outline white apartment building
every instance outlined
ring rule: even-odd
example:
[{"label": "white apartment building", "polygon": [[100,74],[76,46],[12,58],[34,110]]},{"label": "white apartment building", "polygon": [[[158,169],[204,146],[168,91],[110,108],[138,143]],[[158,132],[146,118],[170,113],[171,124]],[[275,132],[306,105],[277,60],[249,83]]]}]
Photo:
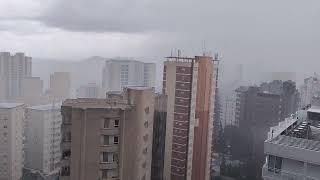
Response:
[{"label": "white apartment building", "polygon": [[313,77],[306,78],[304,81],[304,83],[301,87],[300,89],[301,107],[303,107],[309,104],[311,104],[313,97],[318,96],[320,95],[320,78],[319,76],[315,74]]},{"label": "white apartment building", "polygon": [[155,87],[156,71],[156,65],[153,63],[146,63],[138,61],[132,60],[107,60],[105,66],[103,70],[102,85],[104,90],[109,91],[122,91],[124,87],[136,86]]},{"label": "white apartment building", "polygon": [[223,96],[224,100],[222,104],[222,124],[223,128],[229,125],[238,126],[240,125],[235,121],[236,102],[236,95],[237,94],[233,93],[232,94],[228,96]]},{"label": "white apartment building", "polygon": [[31,172],[37,173],[42,175],[43,179],[50,179],[54,176],[58,176],[59,172],[59,166],[61,154],[60,148],[61,136],[61,127],[62,119],[60,110],[61,108],[61,103],[56,103],[47,105],[35,106],[26,108],[26,137],[25,152],[26,156],[25,161],[25,169]]},{"label": "white apartment building", "polygon": [[24,152],[23,154],[24,142],[24,105],[19,103],[0,103],[0,180],[21,180],[22,176],[22,172],[24,160]]},{"label": "white apartment building", "polygon": [[265,180],[316,180],[320,179],[320,111],[320,107],[313,107],[306,110],[301,110],[284,121],[279,123],[279,125],[271,128],[267,139],[264,144],[264,149],[266,156],[266,162],[262,170],[262,175]]},{"label": "white apartment building", "polygon": [[101,98],[105,97],[105,92],[101,89],[103,88],[99,87],[96,83],[88,83],[90,84],[80,86],[77,90],[76,98]]},{"label": "white apartment building", "polygon": [[20,97],[22,92],[22,82],[24,78],[33,76],[32,75],[32,58],[30,57],[25,56],[24,53],[16,53],[16,54],[12,56],[9,52],[0,52],[0,77],[4,78],[4,82],[6,89],[6,98],[9,99],[13,99],[17,97]]}]

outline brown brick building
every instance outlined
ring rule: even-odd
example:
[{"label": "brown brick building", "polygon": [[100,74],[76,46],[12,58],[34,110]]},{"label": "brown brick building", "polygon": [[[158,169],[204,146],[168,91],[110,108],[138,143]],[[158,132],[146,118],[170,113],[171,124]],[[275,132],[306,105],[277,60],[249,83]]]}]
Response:
[{"label": "brown brick building", "polygon": [[210,166],[212,139],[213,123],[213,114],[215,89],[215,62],[212,57],[204,56],[196,56],[195,58],[175,57],[168,57],[168,59],[164,64],[163,89],[164,94],[167,95],[167,111],[166,134],[166,142],[164,164],[164,180],[208,180],[210,177]]}]

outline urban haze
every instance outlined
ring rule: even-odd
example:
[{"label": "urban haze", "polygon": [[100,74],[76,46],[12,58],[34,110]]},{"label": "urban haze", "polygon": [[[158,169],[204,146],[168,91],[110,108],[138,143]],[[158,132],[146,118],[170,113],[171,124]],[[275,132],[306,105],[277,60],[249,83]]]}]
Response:
[{"label": "urban haze", "polygon": [[318,52],[320,48],[320,2],[315,0],[302,1],[298,0],[206,0],[199,2],[192,0],[159,1],[137,0],[0,0],[0,180],[281,180],[320,180],[320,56]]}]

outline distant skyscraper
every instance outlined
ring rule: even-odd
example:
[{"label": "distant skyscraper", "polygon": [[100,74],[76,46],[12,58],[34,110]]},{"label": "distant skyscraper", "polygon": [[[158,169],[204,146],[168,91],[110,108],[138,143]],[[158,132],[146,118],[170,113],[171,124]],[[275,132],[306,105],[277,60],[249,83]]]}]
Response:
[{"label": "distant skyscraper", "polygon": [[62,114],[63,118],[62,127],[62,141],[61,145],[62,151],[62,157],[60,177],[61,180],[110,180],[150,180],[151,176],[152,141],[153,131],[154,101],[154,93],[152,89],[146,88],[127,88],[122,94],[107,94],[107,99],[70,99],[65,101],[62,106]]},{"label": "distant skyscraper", "polygon": [[41,104],[47,99],[44,99],[43,92],[43,81],[38,77],[27,77],[22,80],[22,85],[21,90],[22,88],[21,94],[21,98],[18,98],[18,100],[22,100],[20,101],[26,103],[24,104],[33,105]]},{"label": "distant skyscraper", "polygon": [[30,107],[26,108],[26,128],[25,133],[26,133],[25,156],[25,173],[29,174],[29,176],[34,173],[40,173],[43,178],[42,180],[51,180],[55,178],[53,177],[58,177],[59,173],[61,154],[60,150],[61,136],[61,125],[62,121],[60,109],[61,103],[56,104],[52,104],[37,106]]},{"label": "distant skyscraper", "polygon": [[24,105],[16,103],[0,103],[0,124],[1,122],[0,135],[0,178],[2,180],[21,180],[22,176],[22,172],[24,161],[24,154],[23,150],[24,146],[23,141],[24,143],[24,128],[25,124],[24,119]]},{"label": "distant skyscraper", "polygon": [[287,117],[294,113],[298,107],[298,92],[294,82],[290,81],[274,81],[270,83],[262,83],[259,87],[255,86],[244,87],[246,86],[239,87],[236,91],[236,103],[235,120],[240,129],[242,141],[242,143],[234,153],[232,157],[239,159],[246,160],[253,158],[257,165],[262,165],[264,159],[263,148],[263,143],[266,137],[270,127],[276,125]]},{"label": "distant skyscraper", "polygon": [[7,95],[6,91],[7,91],[6,85],[6,81],[4,77],[0,75],[0,101],[6,101]]},{"label": "distant skyscraper", "polygon": [[313,96],[314,97],[316,97],[320,95],[320,78],[319,76],[315,74],[315,76],[307,78],[304,80],[304,84],[301,86],[300,91],[301,103],[301,107],[307,106],[307,105],[311,104]]},{"label": "distant skyscraper", "polygon": [[212,142],[214,105],[216,84],[215,72],[215,64],[213,58],[206,56],[196,56],[195,58],[169,57],[164,65],[163,88],[164,93],[167,97],[166,145],[165,149],[164,170],[164,180],[208,180],[210,177],[210,167]]},{"label": "distant skyscraper", "polygon": [[105,92],[103,92],[102,88],[97,85],[98,84],[92,83],[90,83],[86,85],[83,85],[79,88],[77,90],[77,98],[100,98],[105,97]]},{"label": "distant skyscraper", "polygon": [[155,87],[156,71],[156,65],[153,63],[144,63],[139,61],[131,60],[107,60],[105,66],[103,70],[103,75],[102,82],[104,90],[109,91],[121,91],[125,87],[136,86]]},{"label": "distant skyscraper", "polygon": [[32,58],[30,57],[25,56],[24,53],[16,53],[15,55],[11,56],[9,52],[0,52],[0,77],[6,82],[4,82],[6,89],[6,99],[14,99],[21,96],[22,92],[22,83],[24,78],[33,76],[32,75]]},{"label": "distant skyscraper", "polygon": [[50,82],[49,95],[56,101],[62,101],[68,98],[70,98],[71,85],[70,74],[69,72],[54,72],[54,74],[50,75]]}]

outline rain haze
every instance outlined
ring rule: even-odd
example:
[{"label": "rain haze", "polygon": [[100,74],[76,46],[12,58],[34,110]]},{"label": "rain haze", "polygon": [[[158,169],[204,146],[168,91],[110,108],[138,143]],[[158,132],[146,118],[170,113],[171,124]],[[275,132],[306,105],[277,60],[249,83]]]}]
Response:
[{"label": "rain haze", "polygon": [[197,180],[241,180],[320,179],[320,20],[320,0],[107,0],[0,0],[0,180]]}]

